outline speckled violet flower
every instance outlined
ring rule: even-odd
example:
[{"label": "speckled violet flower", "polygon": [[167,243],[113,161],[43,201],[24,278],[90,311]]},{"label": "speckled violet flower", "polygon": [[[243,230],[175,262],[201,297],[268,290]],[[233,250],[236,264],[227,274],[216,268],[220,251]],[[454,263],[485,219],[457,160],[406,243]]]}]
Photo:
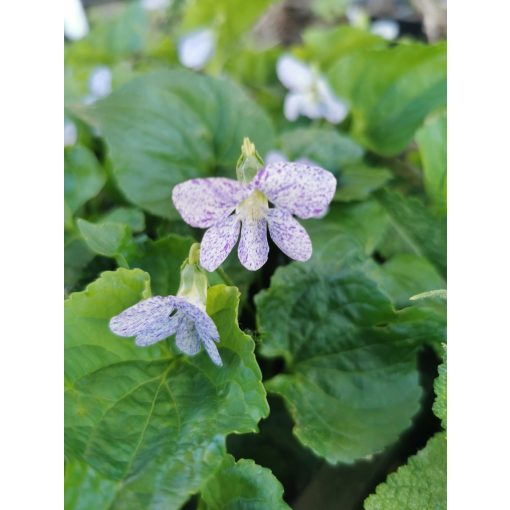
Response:
[{"label": "speckled violet flower", "polygon": [[219,333],[213,321],[206,313],[207,277],[198,266],[198,256],[199,244],[194,244],[190,251],[190,257],[181,270],[181,284],[176,296],[157,296],[149,298],[132,306],[110,320],[110,330],[117,335],[125,337],[136,337],[135,343],[139,346],[148,346],[175,334],[177,348],[186,355],[193,356],[198,354],[202,344],[214,364],[222,367],[222,361],[215,343],[219,341]]},{"label": "speckled violet flower", "polygon": [[280,81],[289,91],[284,102],[284,115],[290,121],[295,121],[301,115],[314,119],[323,118],[334,124],[339,123],[344,120],[348,113],[348,104],[336,97],[326,81],[312,68],[290,55],[285,55],[279,58],[276,68],[277,75]]},{"label": "speckled violet flower", "polygon": [[[257,270],[267,262],[269,248],[267,237],[267,229],[275,244],[290,258],[300,261],[307,261],[312,256],[312,245],[308,234],[293,216],[304,219],[323,217],[335,193],[337,179],[329,172],[319,167],[300,163],[278,162],[258,168],[253,178],[236,181],[220,177],[189,180],[174,187],[172,195],[173,203],[185,221],[192,226],[207,229],[201,242],[200,263],[207,271],[215,271],[227,257],[240,237],[238,252],[240,262],[249,270]],[[241,160],[257,157],[254,146],[245,139]]]}]

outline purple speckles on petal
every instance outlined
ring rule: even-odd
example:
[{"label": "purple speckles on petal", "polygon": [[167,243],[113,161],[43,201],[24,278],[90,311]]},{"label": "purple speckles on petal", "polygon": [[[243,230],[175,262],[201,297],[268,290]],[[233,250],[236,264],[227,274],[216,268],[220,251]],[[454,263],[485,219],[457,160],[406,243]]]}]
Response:
[{"label": "purple speckles on petal", "polygon": [[240,223],[236,215],[231,215],[217,223],[215,226],[209,228],[205,233],[201,242],[200,259],[200,263],[204,269],[211,272],[217,269],[227,257],[237,242],[239,235]]},{"label": "purple speckles on petal", "polygon": [[219,342],[219,333],[212,319],[198,307],[181,297],[168,296],[164,297],[156,296],[145,300],[125,310],[110,320],[110,328],[113,333],[124,337],[136,336],[136,344],[140,346],[147,346],[164,339],[176,333],[176,344],[179,350],[189,355],[196,355],[200,349],[200,344],[204,345],[207,352],[214,363],[221,366],[221,359],[216,347],[212,351],[209,343]]},{"label": "purple speckles on petal", "polygon": [[329,172],[319,167],[296,163],[289,163],[281,162],[268,165],[259,171],[253,182],[254,186],[265,194],[269,200],[279,207],[303,219],[322,216],[325,212],[334,195],[336,188],[336,178]]},{"label": "purple speckles on petal", "polygon": [[302,261],[308,260],[312,254],[312,243],[305,229],[287,212],[277,208],[269,210],[268,219],[268,225],[270,236],[275,243],[286,255],[295,260]]},{"label": "purple speckles on petal", "polygon": [[254,220],[247,218],[242,221],[241,236],[238,251],[239,259],[244,267],[252,271],[257,270],[264,265],[268,257],[269,247],[267,239],[267,223],[265,219]]},{"label": "purple speckles on petal", "polygon": [[172,197],[174,205],[186,223],[194,227],[205,228],[212,226],[230,214],[239,202],[243,200],[250,192],[249,188],[239,182],[225,178],[215,177],[217,178],[193,179],[177,185],[173,188]]}]

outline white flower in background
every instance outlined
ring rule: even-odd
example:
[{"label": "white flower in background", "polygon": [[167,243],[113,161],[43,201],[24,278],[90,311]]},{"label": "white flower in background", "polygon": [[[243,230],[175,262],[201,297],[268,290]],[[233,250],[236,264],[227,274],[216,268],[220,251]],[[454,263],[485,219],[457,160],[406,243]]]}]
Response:
[{"label": "white flower in background", "polygon": [[[276,150],[270,150],[266,155],[264,162],[266,165],[278,163],[283,163],[290,162],[288,158],[283,152]],[[310,166],[320,166],[315,162],[305,157],[301,157],[296,160],[296,163],[299,163]]]},{"label": "white flower in background", "polygon": [[278,59],[276,71],[280,82],[289,90],[284,103],[284,115],[290,121],[294,121],[301,115],[314,119],[323,118],[334,124],[340,123],[348,115],[348,105],[336,97],[327,83],[316,71],[290,55],[284,55]]},{"label": "white flower in background", "polygon": [[75,144],[77,140],[77,135],[78,135],[76,126],[73,122],[66,120],[64,122],[64,147],[70,146]]},{"label": "white flower in background", "polygon": [[143,8],[148,11],[159,11],[163,10],[167,8],[171,5],[172,1],[170,0],[142,0],[141,3]]},{"label": "white flower in background", "polygon": [[371,26],[370,31],[375,34],[388,40],[394,40],[398,37],[399,33],[399,27],[398,23],[394,20],[390,19],[380,19],[373,22]]},{"label": "white flower in background", "polygon": [[110,69],[106,66],[97,66],[92,71],[89,77],[89,95],[84,99],[85,104],[91,104],[100,99],[109,95],[112,89],[112,74]]},{"label": "white flower in background", "polygon": [[179,40],[178,47],[178,55],[180,63],[184,66],[195,70],[199,70],[203,68],[213,55],[215,50],[215,42],[213,30],[208,29],[201,29],[192,32],[184,36]]},{"label": "white flower in background", "polygon": [[370,18],[367,10],[362,7],[355,5],[350,5],[347,9],[345,13],[350,25],[357,28],[368,30],[374,34],[389,40],[393,40],[397,38],[400,30],[398,22],[392,19],[379,19],[370,24]]},{"label": "white flower in background", "polygon": [[85,11],[80,0],[64,0],[64,32],[66,37],[72,41],[82,39],[89,31],[89,27]]}]

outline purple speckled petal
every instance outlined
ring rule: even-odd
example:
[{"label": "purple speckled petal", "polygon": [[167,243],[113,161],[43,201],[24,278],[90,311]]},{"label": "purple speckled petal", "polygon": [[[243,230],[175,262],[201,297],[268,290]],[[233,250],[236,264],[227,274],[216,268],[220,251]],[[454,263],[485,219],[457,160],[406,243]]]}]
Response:
[{"label": "purple speckled petal", "polygon": [[236,215],[231,215],[217,223],[217,224],[207,230],[202,238],[200,252],[200,263],[203,268],[210,272],[216,270],[223,262],[227,257],[235,245],[239,236],[240,223]]},{"label": "purple speckled petal", "polygon": [[214,177],[216,178],[192,179],[177,185],[173,188],[172,197],[174,205],[186,223],[194,227],[207,228],[212,226],[227,216],[235,209],[236,205],[250,193],[250,189],[239,182],[226,178]]},{"label": "purple speckled petal", "polygon": [[201,342],[195,327],[193,321],[188,319],[180,320],[176,335],[176,345],[179,350],[187,355],[194,356],[200,351]]},{"label": "purple speckled petal", "polygon": [[192,321],[199,336],[202,340],[206,337],[211,338],[215,340],[219,340],[219,334],[213,321],[207,314],[207,313],[183,298],[176,297],[173,298],[175,307],[188,319]]},{"label": "purple speckled petal", "polygon": [[303,219],[323,216],[334,195],[336,188],[336,179],[332,173],[319,167],[295,163],[286,163],[282,162],[267,165],[258,172],[253,181],[254,186],[265,194],[269,200],[277,206]]},{"label": "purple speckled petal", "polygon": [[[127,337],[152,333],[158,336],[175,327],[174,321],[170,321],[170,315],[174,308],[172,297],[155,296],[142,301],[128,308],[110,320],[109,326],[111,331],[120,336]],[[159,339],[161,339],[174,333],[170,333]]]},{"label": "purple speckled petal", "polygon": [[295,260],[302,261],[308,260],[312,254],[312,244],[309,236],[303,226],[298,223],[288,212],[278,208],[274,208],[269,210],[268,218],[267,219],[270,236],[275,243],[286,255]]},{"label": "purple speckled petal", "polygon": [[222,366],[223,364],[217,348],[213,340],[212,340],[208,338],[203,338],[203,343],[206,351],[210,358],[213,362],[215,364],[218,366]]},{"label": "purple speckled petal", "polygon": [[268,257],[269,247],[267,239],[267,224],[266,219],[255,220],[249,219],[243,219],[242,223],[241,234],[238,250],[238,257],[244,267],[252,271],[257,270],[264,265]]}]

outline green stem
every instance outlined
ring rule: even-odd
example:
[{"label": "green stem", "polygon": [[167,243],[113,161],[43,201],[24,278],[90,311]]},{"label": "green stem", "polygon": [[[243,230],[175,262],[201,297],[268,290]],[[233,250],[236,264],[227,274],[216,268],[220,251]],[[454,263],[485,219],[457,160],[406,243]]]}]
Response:
[{"label": "green stem", "polygon": [[227,285],[231,286],[235,286],[234,282],[231,279],[221,267],[218,267],[216,271],[217,271],[218,274]]}]

